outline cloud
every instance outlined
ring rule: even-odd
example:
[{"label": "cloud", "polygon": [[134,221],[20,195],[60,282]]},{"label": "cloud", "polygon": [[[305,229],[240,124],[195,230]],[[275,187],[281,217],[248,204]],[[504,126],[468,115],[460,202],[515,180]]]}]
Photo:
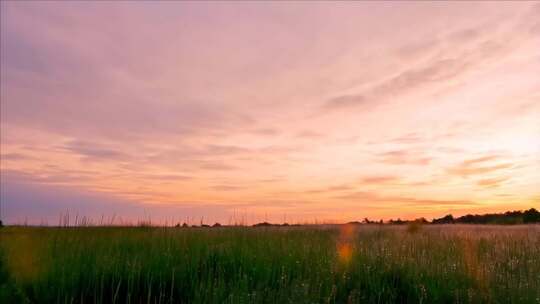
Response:
[{"label": "cloud", "polygon": [[410,68],[393,77],[374,86],[363,94],[345,95],[332,98],[324,105],[324,109],[335,109],[361,106],[366,109],[370,109],[376,106],[390,98],[398,98],[403,94],[431,83],[447,81],[454,78],[468,70],[472,63],[462,58],[448,58],[444,59],[435,60],[426,66]]},{"label": "cloud", "polygon": [[217,155],[225,155],[238,154],[250,152],[252,150],[245,148],[236,146],[228,145],[221,145],[209,144],[211,145],[206,145],[205,148],[201,151],[199,151],[197,156],[202,154],[214,156]]},{"label": "cloud", "polygon": [[502,185],[505,181],[509,180],[509,177],[503,177],[499,178],[494,178],[486,179],[482,179],[477,182],[477,185],[480,186],[488,188],[500,187],[498,186]]},{"label": "cloud", "polygon": [[5,154],[1,154],[0,157],[1,160],[10,161],[16,161],[33,159],[33,157],[20,153],[7,153]]},{"label": "cloud", "polygon": [[501,157],[498,155],[489,155],[483,157],[471,159],[463,161],[462,165],[467,167],[475,165],[479,163],[482,163],[487,162],[493,160],[499,159]]},{"label": "cloud", "polygon": [[[174,204],[146,204],[130,199],[120,198],[115,194],[97,192],[74,187],[38,183],[34,182],[39,179],[27,174],[21,174],[15,179],[12,173],[9,178],[3,177],[0,189],[0,199],[2,203],[3,220],[9,224],[23,223],[27,219],[29,224],[39,224],[46,221],[49,225],[56,225],[60,216],[67,213],[73,218],[77,215],[81,218],[85,216],[91,219],[97,224],[102,217],[109,219],[116,217],[115,225],[123,222],[129,224],[136,224],[138,220],[152,219],[156,223],[172,223],[189,220],[193,223],[198,222],[201,218],[225,222],[231,214],[230,206],[203,202],[185,202]],[[139,192],[143,196],[145,192]]]},{"label": "cloud", "polygon": [[138,178],[145,180],[168,181],[181,181],[190,180],[194,178],[191,176],[182,175],[176,174],[140,174],[142,175],[137,175],[133,177]]},{"label": "cloud", "polygon": [[459,164],[453,167],[447,169],[448,173],[466,178],[467,177],[475,175],[479,175],[493,172],[498,171],[504,169],[510,168],[514,165],[510,163],[488,164],[501,158],[497,155],[489,155],[483,157],[466,160]]},{"label": "cloud", "polygon": [[354,189],[354,187],[344,184],[340,184],[342,185],[327,186],[329,187],[319,188],[305,191],[302,193],[313,194],[324,194],[352,190]]},{"label": "cloud", "polygon": [[[452,23],[437,17],[440,8],[415,4],[400,15],[393,5],[372,9],[374,4],[343,6],[321,3],[306,10],[306,4],[288,4],[220,5],[175,2],[133,6],[111,3],[3,2],[1,13],[1,114],[2,173],[9,173],[8,183],[27,184],[26,190],[63,185],[101,191],[133,200],[207,205],[215,198],[225,205],[259,208],[268,207],[278,212],[281,205],[308,213],[322,206],[342,211],[329,197],[379,185],[386,191],[409,191],[419,185],[427,198],[449,187],[463,198],[477,198],[469,183],[448,184],[449,175],[474,176],[473,183],[494,178],[477,172],[503,172],[505,164],[513,163],[512,173],[527,181],[535,177],[530,171],[536,158],[520,160],[512,158],[473,159],[461,164],[459,153],[479,153],[487,146],[496,151],[507,149],[532,151],[529,139],[537,130],[534,118],[537,66],[536,37],[530,37],[538,25],[538,11],[518,20],[529,5],[447,4],[444,8]],[[504,187],[504,192],[525,196],[533,190],[520,188],[517,182]],[[324,109],[351,109],[342,115],[308,115],[321,110],[321,101]],[[309,196],[318,206],[298,203],[307,188],[314,189]],[[378,202],[390,196],[379,194],[373,198],[376,205],[395,206]],[[357,110],[377,108],[376,115],[363,115]],[[523,137],[516,146],[504,137]],[[238,202],[225,202],[226,197],[234,195]],[[490,112],[505,113],[493,120]],[[250,183],[262,189],[254,192]],[[249,185],[241,191],[237,185]],[[381,145],[362,145],[371,142]]]},{"label": "cloud", "polygon": [[465,151],[463,149],[459,148],[443,146],[444,147],[438,147],[436,150],[436,151],[447,154],[453,155],[458,154],[463,154]]},{"label": "cloud", "polygon": [[[424,186],[429,184],[426,182],[408,182],[404,181],[402,177],[390,175],[374,175],[372,176],[367,176],[360,178],[359,182],[354,183],[337,185],[305,191],[304,193],[315,194],[332,194],[330,193],[349,191],[359,187],[360,186],[390,186]],[[372,197],[373,193],[363,192],[356,192],[356,197],[361,195],[365,195],[365,198]],[[348,196],[345,193],[343,196],[344,197]]]},{"label": "cloud", "polygon": [[365,177],[360,180],[360,183],[365,184],[371,185],[372,184],[389,184],[398,182],[402,179],[401,178],[396,176],[367,176],[369,177]]},{"label": "cloud", "polygon": [[218,162],[205,161],[203,162],[199,162],[201,163],[197,166],[201,169],[215,171],[228,171],[235,170],[239,169],[237,167]]},{"label": "cloud", "polygon": [[[458,137],[459,133],[455,131],[462,126],[456,123],[446,128],[440,132],[434,132],[432,129],[427,132],[409,132],[402,135],[396,136],[391,136],[375,140],[371,140],[365,143],[372,145],[389,145],[404,146],[408,145],[413,146],[413,145],[418,146],[425,144],[430,144],[442,142],[446,141],[446,140]],[[438,151],[443,152],[449,152],[462,151],[461,149],[446,147],[437,148]]]},{"label": "cloud", "polygon": [[65,150],[81,156],[86,160],[92,161],[99,160],[126,160],[130,158],[127,154],[112,148],[107,147],[101,143],[85,141],[77,140],[72,140],[60,147]]},{"label": "cloud", "polygon": [[88,171],[64,170],[56,171],[42,170],[33,173],[18,170],[2,169],[1,176],[3,181],[21,183],[19,182],[42,184],[73,184],[97,179],[96,172]]},{"label": "cloud", "polygon": [[324,134],[317,132],[308,130],[304,130],[296,134],[296,137],[299,138],[312,139],[324,137]]},{"label": "cloud", "polygon": [[407,144],[412,143],[417,143],[425,141],[426,139],[419,134],[415,132],[411,133],[409,133],[402,136],[391,139],[390,142],[397,143]]},{"label": "cloud", "polygon": [[24,181],[15,183],[12,180],[2,181],[2,188],[0,192],[4,213],[5,221],[9,223],[15,223],[27,219],[32,223],[36,224],[42,221],[46,221],[50,224],[54,225],[61,215],[69,210],[72,215],[78,214],[92,217],[99,217],[100,213],[110,216],[119,211],[125,216],[131,215],[133,211],[133,204],[122,205],[123,208],[118,209],[118,204],[123,201],[93,193],[84,192],[80,193],[76,190],[70,187],[60,187],[33,183]]},{"label": "cloud", "polygon": [[339,185],[335,186],[331,186],[326,189],[329,191],[344,191],[353,189],[353,187],[346,185]]},{"label": "cloud", "polygon": [[341,195],[335,198],[343,200],[353,201],[357,203],[384,203],[391,204],[395,207],[406,206],[462,206],[477,205],[477,203],[469,200],[448,200],[430,199],[426,199],[403,196],[384,196],[377,193],[371,192],[354,192],[349,194]]},{"label": "cloud", "polygon": [[433,158],[428,157],[420,156],[416,153],[406,150],[394,150],[377,154],[378,160],[379,162],[396,165],[428,165]]},{"label": "cloud", "polygon": [[273,157],[280,155],[284,155],[297,151],[296,147],[281,146],[251,147],[247,146],[212,144],[205,144],[201,145],[194,143],[184,143],[180,142],[171,148],[162,148],[156,151],[150,152],[143,156],[144,161],[148,163],[180,163],[185,165],[194,164],[204,164],[208,162],[214,163],[219,162],[224,162],[228,159],[249,158],[257,157],[260,161],[264,156]]},{"label": "cloud", "polygon": [[274,183],[281,182],[285,180],[283,177],[276,177],[274,178],[263,179],[255,180],[255,181],[259,183]]},{"label": "cloud", "polygon": [[236,186],[226,185],[218,185],[210,187],[211,189],[219,191],[239,191],[245,189],[245,187]]},{"label": "cloud", "polygon": [[401,73],[371,88],[360,94],[344,95],[335,97],[327,101],[323,108],[331,110],[336,109],[354,107],[362,107],[365,109],[371,109],[377,106],[388,98],[392,97],[396,98],[405,93],[429,82],[435,82],[449,79],[459,74],[459,72],[465,68],[465,64],[455,59],[447,59],[434,62],[429,66],[418,68],[412,68]]},{"label": "cloud", "polygon": [[[369,110],[416,90],[430,86],[439,85],[446,85],[451,81],[462,77],[492,60],[505,56],[508,50],[516,47],[518,40],[524,39],[509,32],[502,34],[496,34],[496,23],[489,24],[483,24],[473,28],[459,29],[452,32],[439,39],[434,39],[402,47],[400,52],[408,58],[408,63],[403,70],[394,75],[365,87],[357,93],[339,95],[329,99],[323,104],[322,111],[352,108],[358,108]],[[427,60],[417,60],[427,54],[432,54]],[[511,40],[515,42],[512,44],[507,42]],[[447,45],[455,46],[450,49]]]},{"label": "cloud", "polygon": [[276,136],[280,134],[281,133],[278,129],[270,128],[260,128],[262,129],[257,129],[252,131],[253,134],[262,135]]},{"label": "cloud", "polygon": [[350,107],[353,106],[358,106],[362,105],[367,106],[375,106],[374,102],[370,102],[370,98],[364,95],[356,94],[354,95],[343,95],[332,98],[324,105],[324,110],[330,110]]},{"label": "cloud", "polygon": [[[157,69],[167,61],[156,59],[155,50],[150,53],[148,48],[141,47],[146,41],[130,48],[128,53],[123,48],[130,41],[141,39],[130,34],[133,30],[121,34],[122,39],[113,35],[127,25],[122,24],[113,30],[103,30],[103,25],[87,18],[112,14],[104,8],[87,6],[88,14],[60,5],[20,5],[15,3],[3,5],[2,14],[2,83],[2,102],[1,121],[8,124],[41,130],[74,138],[103,137],[116,140],[147,139],[157,135],[204,135],[211,136],[226,131],[239,130],[252,122],[252,118],[241,110],[219,101],[181,95],[168,88],[161,88],[154,83],[153,75],[147,70],[142,73],[133,73],[132,67],[141,68],[145,65],[143,61],[152,58]],[[176,87],[181,91],[184,84],[176,83]],[[71,20],[70,27],[65,27],[66,20]],[[101,45],[103,50],[96,49],[94,45]]]},{"label": "cloud", "polygon": [[505,163],[503,164],[495,165],[491,166],[477,167],[457,166],[459,167],[449,169],[448,172],[457,175],[464,177],[469,177],[467,176],[489,173],[503,169],[509,168],[513,167],[511,163]]}]

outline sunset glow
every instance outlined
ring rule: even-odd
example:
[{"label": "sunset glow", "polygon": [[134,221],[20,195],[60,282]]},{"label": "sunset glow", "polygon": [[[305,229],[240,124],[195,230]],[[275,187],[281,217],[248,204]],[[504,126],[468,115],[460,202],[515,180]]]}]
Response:
[{"label": "sunset glow", "polygon": [[63,212],[96,218],[114,216],[127,221],[148,218],[158,222],[315,222],[345,222],[350,220],[431,217],[523,209],[540,206],[540,4],[532,2],[482,3],[450,2],[200,2],[1,2],[1,186],[2,216],[6,222],[54,223]]}]

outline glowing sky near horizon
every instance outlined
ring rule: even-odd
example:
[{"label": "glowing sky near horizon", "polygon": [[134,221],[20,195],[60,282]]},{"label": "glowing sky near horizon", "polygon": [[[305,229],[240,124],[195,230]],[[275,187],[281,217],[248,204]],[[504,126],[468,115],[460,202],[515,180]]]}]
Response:
[{"label": "glowing sky near horizon", "polygon": [[93,217],[116,215],[129,220],[148,216],[157,221],[229,221],[240,218],[249,221],[343,221],[370,218],[410,218],[513,210],[540,206],[540,4],[532,2],[315,2],[203,2],[89,2],[1,1],[1,194],[3,219],[8,222],[53,222],[62,211]]}]

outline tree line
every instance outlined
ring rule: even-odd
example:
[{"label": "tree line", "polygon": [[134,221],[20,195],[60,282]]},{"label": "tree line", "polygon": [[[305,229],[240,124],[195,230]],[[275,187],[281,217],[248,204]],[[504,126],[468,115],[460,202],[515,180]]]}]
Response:
[{"label": "tree line", "polygon": [[479,215],[468,214],[460,217],[455,218],[450,214],[432,221],[433,224],[452,224],[456,223],[465,224],[519,224],[540,223],[540,212],[533,208],[525,211],[508,211],[504,213],[491,213]]},{"label": "tree line", "polygon": [[[405,224],[413,222],[425,224],[498,224],[502,225],[525,224],[540,223],[540,212],[534,208],[523,211],[509,211],[502,213],[474,214],[469,214],[455,218],[452,214],[449,214],[440,218],[434,218],[431,222],[422,217],[414,220],[403,220],[399,219],[395,220],[391,219],[386,223],[391,224]],[[369,219],[364,219],[363,223],[368,224],[383,223],[380,221],[370,221]],[[350,222],[353,223],[361,223],[359,222]]]}]

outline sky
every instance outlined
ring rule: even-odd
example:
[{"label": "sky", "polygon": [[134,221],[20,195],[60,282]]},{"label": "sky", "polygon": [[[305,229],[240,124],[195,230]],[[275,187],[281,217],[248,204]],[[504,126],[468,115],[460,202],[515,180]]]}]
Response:
[{"label": "sky", "polygon": [[0,26],[1,186],[2,219],[8,223],[56,224],[61,214],[119,223],[149,219],[156,223],[252,223],[265,220],[275,222],[339,222],[368,219],[433,217],[525,209],[540,206],[540,3],[531,2],[99,2],[2,1]]}]

